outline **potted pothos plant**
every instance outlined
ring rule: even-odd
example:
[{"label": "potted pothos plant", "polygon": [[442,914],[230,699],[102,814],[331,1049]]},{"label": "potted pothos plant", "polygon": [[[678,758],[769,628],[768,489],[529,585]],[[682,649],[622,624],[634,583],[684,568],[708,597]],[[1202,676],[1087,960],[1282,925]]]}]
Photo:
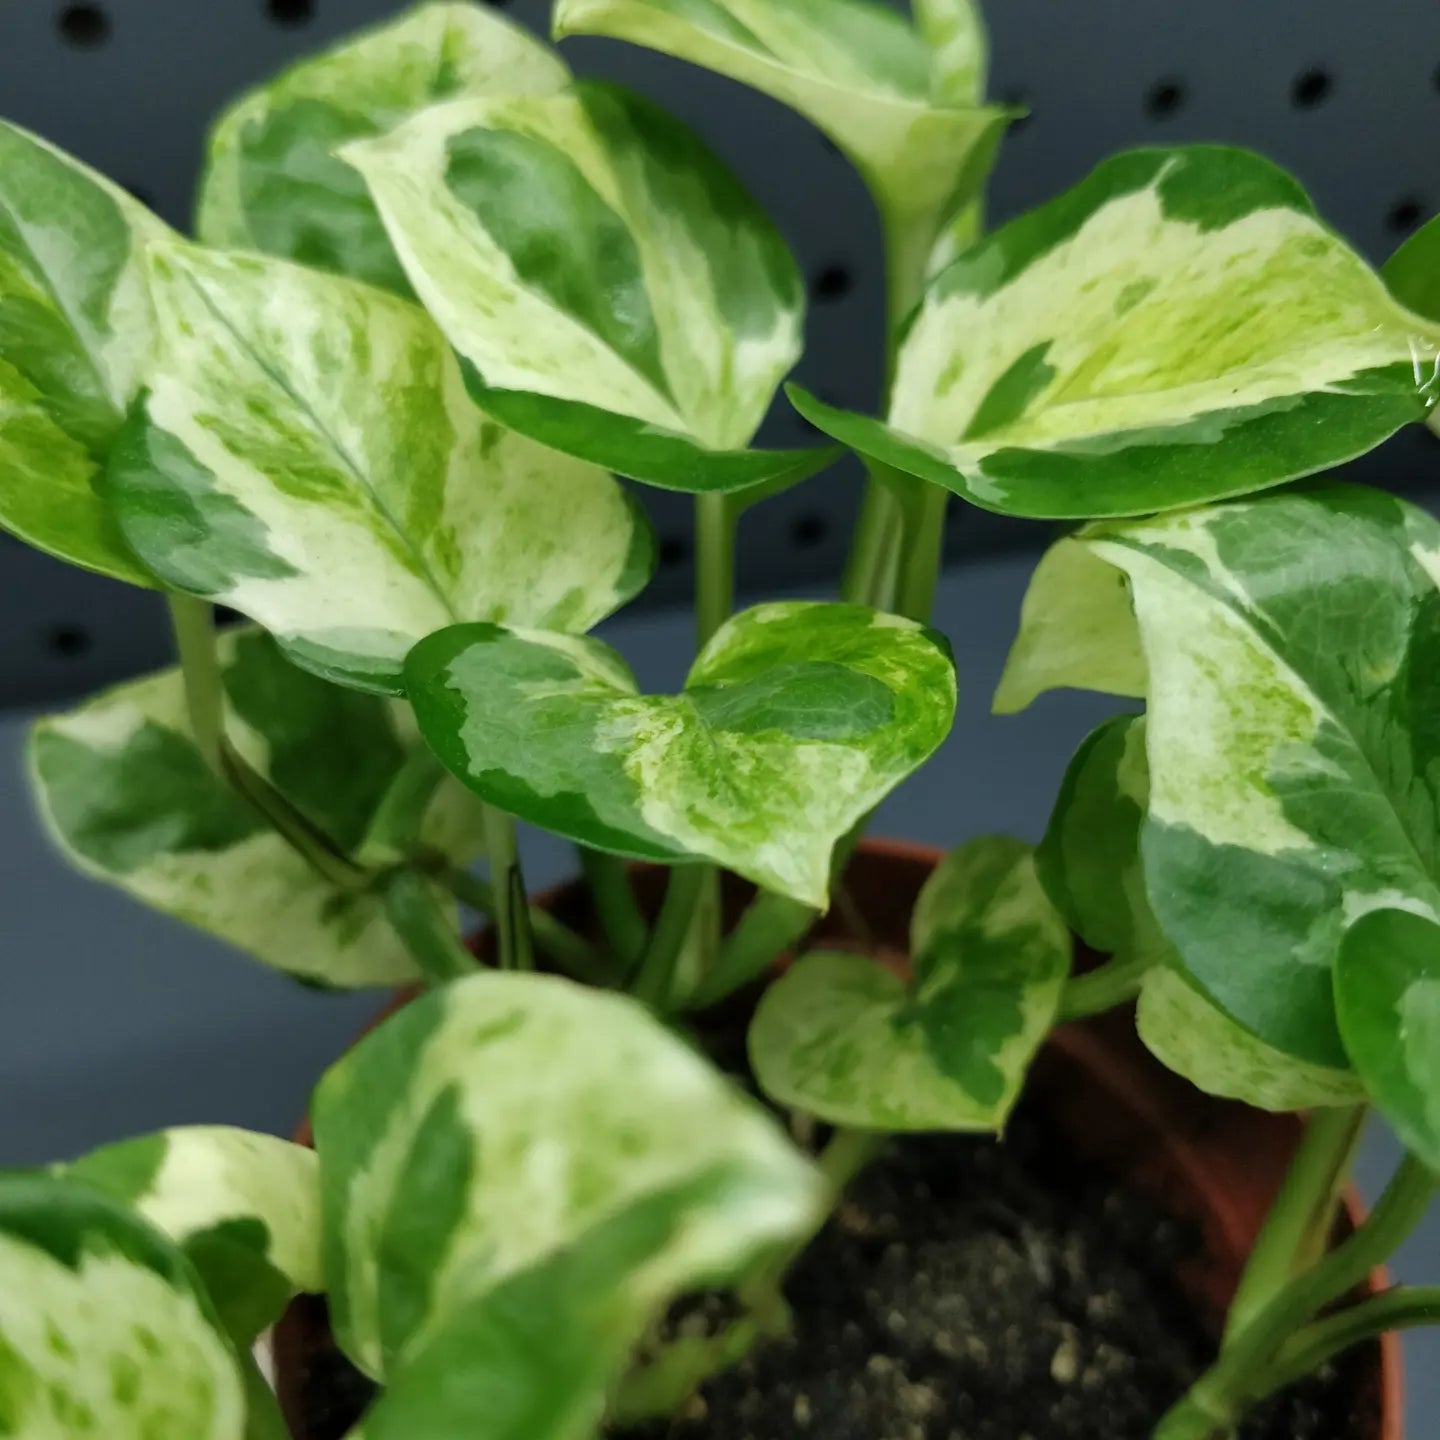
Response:
[{"label": "potted pothos plant", "polygon": [[[1378,275],[1319,219],[1296,181],[1249,152],[1196,145],[1119,154],[1051,203],[986,233],[984,180],[1014,110],[985,100],[986,40],[971,0],[914,0],[910,15],[858,0],[558,0],[554,29],[647,45],[753,85],[804,114],[853,160],[876,198],[889,258],[888,382],[875,418],[787,394],[829,444],[775,452],[751,441],[802,346],[804,287],[782,237],[699,137],[636,93],[571,76],[560,54],[481,5],[428,3],[292,69],[227,109],[212,132],[194,240],[43,139],[0,124],[0,524],[56,557],[165,597],[181,663],[36,724],[28,759],[50,835],[82,869],[312,985],[422,987],[325,1076],[311,1102],[314,1148],[218,1127],[166,1131],[0,1181],[0,1434],[158,1440],[581,1440],[596,1435],[1041,1438],[1399,1437],[1393,1371],[1376,1371],[1374,1337],[1440,1315],[1440,1288],[1377,1288],[1370,1277],[1434,1199],[1440,1146],[1440,524],[1404,499],[1315,477],[1430,415],[1440,381],[1440,224],[1423,229]],[[1052,687],[1089,687],[1127,702],[1076,753],[1044,840],[972,839],[944,858],[859,841],[868,815],[945,740],[967,643],[929,628],[947,504],[1070,524],[1038,564],[995,706],[1013,712]],[[732,604],[736,527],[771,495],[821,474],[847,448],[870,474],[838,600]],[[642,694],[621,655],[586,633],[644,588],[656,545],[625,480],[695,496],[697,658],[679,694]],[[1407,1153],[1368,1219],[1341,1206],[1359,1128],[1373,1106]],[[584,881],[547,900],[526,893],[515,822],[574,841]],[[284,1414],[254,1349],[298,1294],[325,1302],[276,1352]],[[478,952],[462,943],[459,902],[495,922]]]}]

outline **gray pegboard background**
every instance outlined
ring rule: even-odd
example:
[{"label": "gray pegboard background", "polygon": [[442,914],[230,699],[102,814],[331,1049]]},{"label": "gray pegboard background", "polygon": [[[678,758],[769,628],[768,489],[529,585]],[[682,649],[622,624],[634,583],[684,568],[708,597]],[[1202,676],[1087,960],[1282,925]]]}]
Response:
[{"label": "gray pegboard background", "polygon": [[[1300,175],[1327,217],[1376,261],[1440,205],[1440,4],[1425,0],[1214,0],[1205,6],[1150,0],[989,0],[995,95],[1029,103],[1033,115],[1013,130],[994,179],[992,214],[1002,220],[1077,180],[1103,154],[1133,144],[1218,139],[1261,149]],[[401,8],[393,0],[0,0],[0,114],[43,133],[128,186],[177,226],[186,224],[207,120],[231,96],[307,50]],[[879,384],[883,286],[877,229],[862,187],[834,149],[785,108],[702,71],[616,43],[568,41],[565,52],[580,74],[603,74],[643,89],[699,128],[749,183],[786,233],[812,283],[809,346],[797,374],[814,391],[835,402],[870,408]],[[53,702],[166,660],[169,642],[155,598],[80,574],[0,540],[0,706]],[[859,480],[843,465],[764,507],[749,520],[741,536],[740,582],[751,593],[835,576],[842,559]],[[646,599],[663,603],[686,595],[690,568],[690,512],[683,498],[648,492],[662,540],[662,568]],[[1358,467],[1365,478],[1413,490],[1440,473],[1440,446],[1414,428]],[[950,558],[1043,543],[1047,527],[1009,523],[955,504],[951,512]],[[781,404],[761,436],[770,444],[804,443],[806,425]],[[523,23],[544,30],[549,0],[510,0],[502,7]]]}]

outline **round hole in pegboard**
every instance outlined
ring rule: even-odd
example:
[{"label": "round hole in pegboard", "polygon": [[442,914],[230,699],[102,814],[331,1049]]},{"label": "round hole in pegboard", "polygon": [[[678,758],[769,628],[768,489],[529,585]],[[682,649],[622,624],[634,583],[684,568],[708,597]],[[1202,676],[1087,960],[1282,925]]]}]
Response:
[{"label": "round hole in pegboard", "polygon": [[830,528],[828,519],[824,515],[817,513],[806,513],[796,518],[790,529],[791,543],[798,549],[811,549],[824,542],[828,536]]},{"label": "round hole in pegboard", "polygon": [[52,628],[45,637],[46,648],[54,655],[60,658],[69,659],[77,658],[91,649],[92,641],[89,632],[82,626],[75,624],[62,624]]},{"label": "round hole in pegboard", "polygon": [[57,28],[63,40],[69,45],[78,49],[92,49],[104,45],[111,35],[111,24],[108,14],[101,6],[93,4],[71,4],[61,10],[57,19]]},{"label": "round hole in pegboard", "polygon": [[1291,87],[1291,104],[1298,109],[1313,109],[1324,103],[1333,93],[1335,86],[1335,78],[1329,70],[1319,66],[1309,68],[1296,76]]},{"label": "round hole in pegboard", "polygon": [[811,283],[811,294],[816,301],[823,302],[838,300],[849,294],[853,286],[853,276],[849,268],[842,264],[833,263],[824,266],[816,272]]},{"label": "round hole in pegboard", "polygon": [[265,0],[265,11],[269,19],[277,25],[288,27],[297,27],[305,25],[314,19],[317,7],[317,0]]},{"label": "round hole in pegboard", "polygon": [[661,570],[674,570],[685,564],[689,556],[690,548],[688,540],[684,536],[674,535],[661,536],[658,548],[658,565]]},{"label": "round hole in pegboard", "polygon": [[1183,109],[1188,97],[1185,85],[1178,77],[1165,77],[1153,84],[1146,94],[1144,101],[1144,111],[1151,119],[1162,120],[1172,117]]},{"label": "round hole in pegboard", "polygon": [[1385,221],[1386,227],[1392,234],[1401,235],[1407,234],[1415,230],[1425,217],[1427,212],[1425,203],[1417,196],[1407,195],[1399,198],[1388,208]]}]

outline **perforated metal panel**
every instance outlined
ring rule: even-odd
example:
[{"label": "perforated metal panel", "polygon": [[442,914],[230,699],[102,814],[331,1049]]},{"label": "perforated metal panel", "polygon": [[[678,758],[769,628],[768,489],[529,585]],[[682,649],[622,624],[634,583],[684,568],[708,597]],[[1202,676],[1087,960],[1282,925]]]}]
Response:
[{"label": "perforated metal panel", "polygon": [[[1205,139],[1245,144],[1271,155],[1299,175],[1332,223],[1378,261],[1440,203],[1440,4],[1425,0],[1214,0],[1202,6],[1146,0],[991,0],[995,93],[1034,109],[1009,139],[993,185],[992,215],[1001,220],[1075,182],[1101,155],[1129,145]],[[107,0],[65,5],[46,0],[0,0],[0,114],[39,131],[121,181],[179,226],[185,224],[207,120],[227,98],[305,51],[400,8],[393,0]],[[869,409],[879,384],[883,289],[877,229],[864,190],[835,150],[785,108],[702,71],[611,42],[576,41],[565,48],[578,73],[605,75],[643,89],[702,130],[776,216],[811,280],[809,347],[798,376],[825,399]],[[0,705],[54,700],[164,660],[168,643],[156,599],[69,571],[12,543],[0,542]],[[741,588],[769,591],[838,574],[859,482],[851,470],[841,467],[758,510],[741,533]],[[687,593],[690,557],[689,509],[683,498],[647,492],[662,538],[662,570],[646,599],[664,602]],[[1363,477],[1413,490],[1440,471],[1440,446],[1414,427],[1357,468]],[[950,558],[1046,540],[1047,527],[1009,523],[956,505],[951,516]],[[771,444],[804,442],[808,427],[782,405],[761,437]],[[506,9],[525,24],[544,29],[549,0],[511,0]]]}]

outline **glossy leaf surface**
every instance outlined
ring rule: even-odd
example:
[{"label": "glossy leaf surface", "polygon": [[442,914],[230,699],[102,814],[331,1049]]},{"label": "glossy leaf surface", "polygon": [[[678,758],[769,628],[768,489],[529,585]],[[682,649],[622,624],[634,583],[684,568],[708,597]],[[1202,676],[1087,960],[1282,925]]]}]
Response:
[{"label": "glossy leaf surface", "polygon": [[1437,326],[1400,306],[1365,262],[1319,221],[1302,189],[1286,173],[1248,152],[1212,146],[1127,152],[1104,162],[1074,190],[997,230],[936,276],[901,348],[888,425],[824,405],[801,391],[792,396],[802,415],[860,453],[943,486],[983,508],[1040,519],[1141,515],[1258,491],[1363,454],[1406,423],[1424,419],[1437,396]]},{"label": "glossy leaf surface", "polygon": [[197,217],[199,239],[211,246],[259,251],[356,278],[408,296],[412,293],[363,182],[333,151],[345,143],[382,134],[427,105],[462,96],[554,93],[569,84],[569,72],[555,53],[489,7],[470,3],[423,4],[290,68],[225,109],[211,134]]},{"label": "glossy leaf surface", "polygon": [[[396,985],[419,977],[383,918],[380,899],[369,892],[341,893],[326,882],[208,769],[191,736],[180,674],[170,669],[103,693],[73,711],[38,721],[30,736],[28,761],[39,808],[52,836],[75,865],[152,906],[220,937],[272,966],[327,986]],[[232,738],[247,759],[343,852],[357,848],[414,740],[386,702],[323,683],[288,664],[268,636],[241,630],[220,637],[220,653]],[[424,842],[457,859],[473,859],[480,826],[472,796],[448,782],[425,812]]]},{"label": "glossy leaf surface", "polygon": [[32,545],[79,566],[140,585],[153,584],[128,549],[94,490],[94,480],[140,385],[154,338],[154,319],[140,259],[146,242],[168,234],[162,223],[128,195],[70,157],[16,127],[0,122],[0,524]]},{"label": "glossy leaf surface", "polygon": [[735,179],[692,133],[644,99],[612,86],[586,83],[561,96],[456,102],[431,108],[383,138],[347,147],[343,155],[364,175],[416,291],[462,358],[472,394],[491,416],[539,441],[638,479],[680,490],[728,491],[820,468],[830,451],[745,451],[778,383],[800,353],[803,291],[794,262],[779,235]]},{"label": "glossy leaf surface", "polygon": [[817,908],[826,904],[831,851],[851,826],[935,750],[951,726],[956,678],[944,639],[919,625],[857,606],[790,601],[754,607],[729,621],[701,652],[680,695],[642,696],[621,657],[597,641],[489,626],[457,626],[421,642],[407,661],[407,685],[424,738],[451,771],[492,805],[596,849],[665,861],[708,859]]},{"label": "glossy leaf surface", "polygon": [[652,533],[637,508],[606,473],[538,446],[484,417],[469,400],[445,338],[418,307],[358,283],[278,261],[177,245],[151,251],[152,287],[162,315],[159,357],[147,396],[110,463],[106,489],[129,542],[167,583],[258,619],[307,669],[359,688],[398,694],[401,662],[415,640],[454,621],[477,619],[585,630],[643,586],[653,563]]},{"label": "glossy leaf surface", "polygon": [[803,956],[765,994],[750,1030],[749,1047],[755,1074],[771,1099],[835,1124],[887,1131],[1000,1130],[1018,1095],[1030,1062],[1051,1026],[1070,962],[1070,936],[1038,883],[1030,847],[1007,837],[988,837],[959,848],[942,861],[922,892],[912,923],[913,977],[907,982],[869,956],[820,952]]}]

